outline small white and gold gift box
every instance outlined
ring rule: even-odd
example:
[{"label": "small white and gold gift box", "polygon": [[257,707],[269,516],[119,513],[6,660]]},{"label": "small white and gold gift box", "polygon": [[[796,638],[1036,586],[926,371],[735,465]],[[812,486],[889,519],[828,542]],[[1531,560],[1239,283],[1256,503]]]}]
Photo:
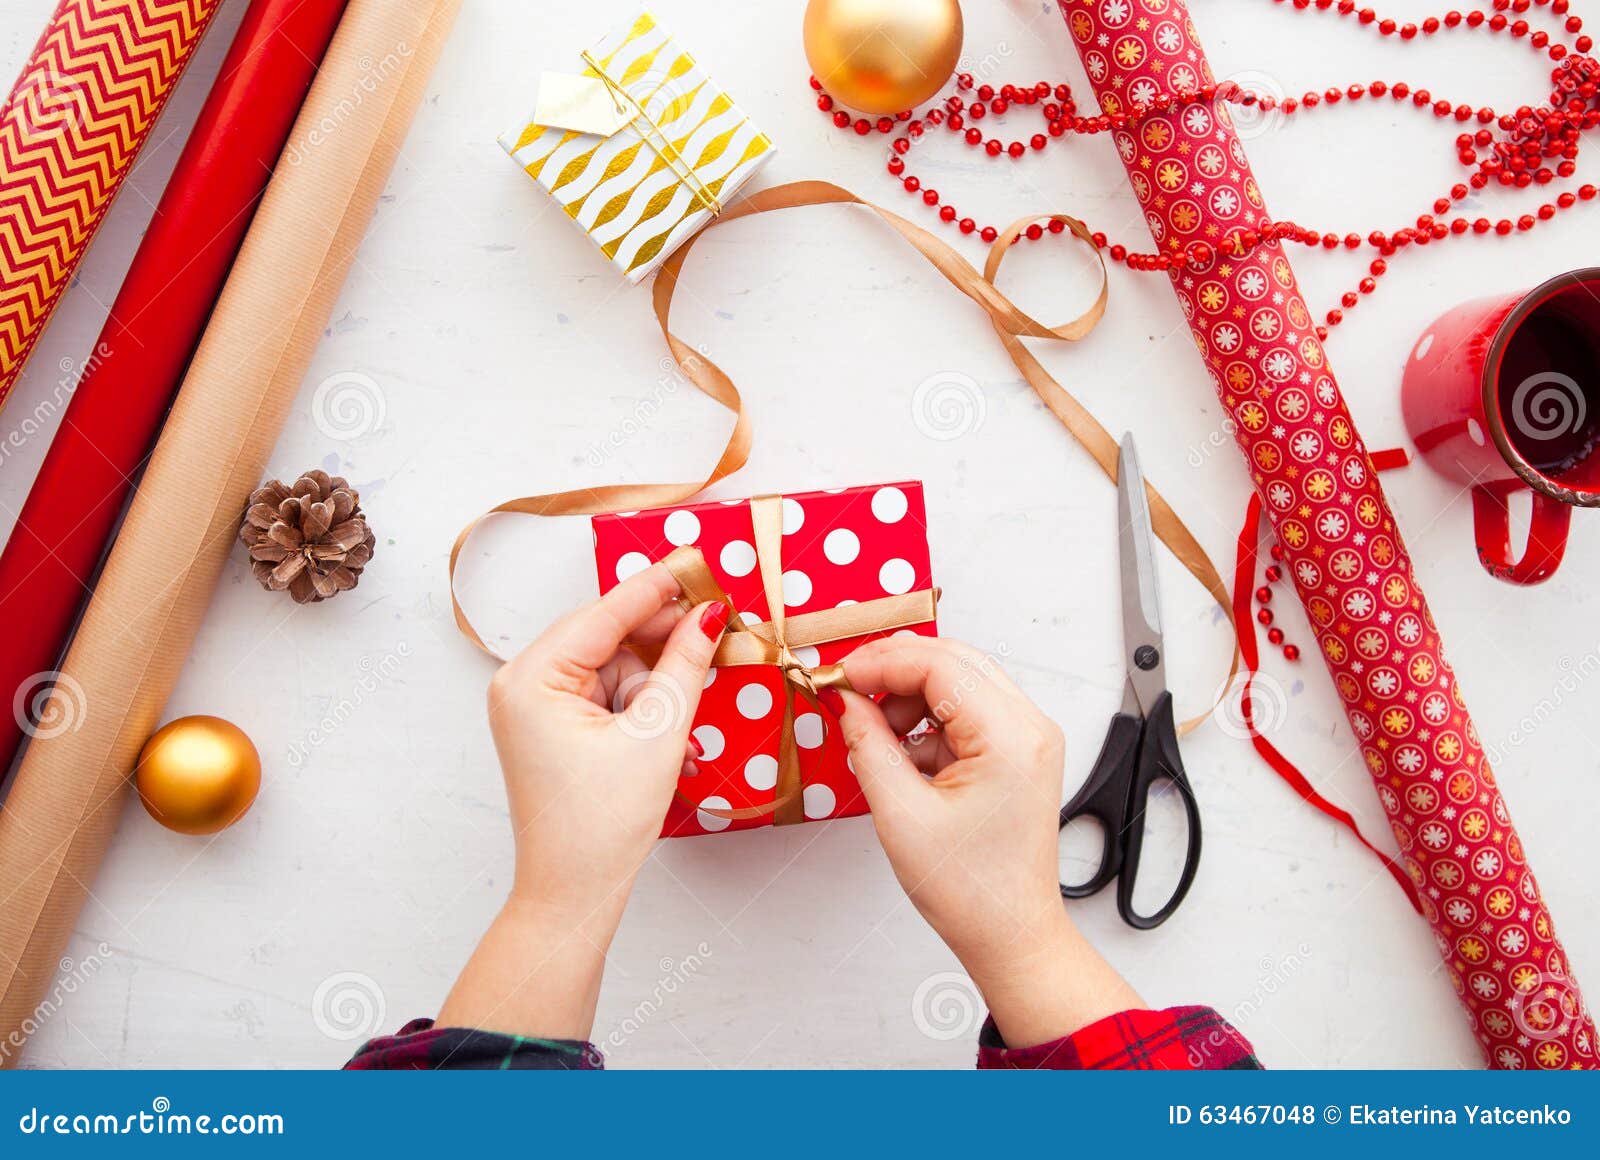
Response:
[{"label": "small white and gold gift box", "polygon": [[704,226],[774,152],[772,142],[647,11],[627,28],[605,38],[580,55],[581,73],[544,73],[533,114],[499,139],[504,148],[633,283],[649,275],[683,242]]}]

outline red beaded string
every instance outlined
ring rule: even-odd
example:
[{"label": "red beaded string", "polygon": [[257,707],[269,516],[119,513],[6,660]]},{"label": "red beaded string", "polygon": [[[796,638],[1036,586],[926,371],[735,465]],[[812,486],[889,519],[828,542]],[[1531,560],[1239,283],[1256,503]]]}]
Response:
[{"label": "red beaded string", "polygon": [[1268,605],[1272,602],[1274,593],[1271,586],[1283,578],[1282,564],[1285,559],[1285,552],[1281,545],[1275,543],[1270,550],[1271,557],[1275,562],[1264,569],[1264,584],[1255,591],[1255,599],[1262,606],[1257,613],[1257,621],[1264,626],[1268,626],[1267,638],[1272,645],[1281,646],[1286,659],[1292,662],[1299,660],[1300,651],[1297,645],[1285,643],[1285,635],[1280,627],[1273,627],[1274,614]]},{"label": "red beaded string", "polygon": [[[886,169],[948,225],[992,243],[999,234],[994,226],[979,226],[906,170],[906,156],[931,127],[941,126],[992,157],[1015,160],[1045,149],[1054,138],[1127,130],[1146,118],[1197,103],[1223,102],[1291,116],[1323,106],[1383,97],[1475,128],[1456,137],[1457,159],[1470,172],[1466,181],[1455,184],[1409,227],[1366,234],[1322,232],[1287,221],[1274,221],[1257,230],[1234,230],[1215,245],[1198,241],[1171,252],[1140,253],[1095,232],[1094,243],[1130,269],[1168,271],[1180,266],[1206,267],[1218,256],[1239,256],[1271,241],[1294,241],[1328,250],[1371,248],[1379,253],[1355,288],[1344,293],[1317,333],[1324,338],[1388,271],[1388,259],[1407,246],[1431,244],[1462,236],[1527,232],[1581,201],[1592,201],[1600,192],[1593,183],[1562,191],[1529,214],[1498,219],[1451,214],[1455,205],[1493,182],[1512,188],[1545,187],[1575,174],[1580,135],[1600,125],[1600,62],[1589,55],[1594,45],[1567,0],[1492,0],[1493,11],[1451,12],[1414,23],[1393,21],[1349,0],[1286,0],[1295,8],[1325,10],[1406,42],[1464,26],[1521,40],[1555,64],[1548,103],[1503,114],[1435,98],[1428,90],[1379,80],[1280,100],[1227,82],[1160,98],[1128,113],[1079,116],[1070,86],[1042,81],[1030,87],[977,85],[969,73],[956,76],[957,92],[918,116],[910,112],[870,119],[842,111],[813,77],[818,106],[840,128],[860,135],[893,134]],[[985,135],[980,124],[1019,105],[1040,107],[1046,129],[1023,142]],[[1535,8],[1547,10],[1573,39],[1569,45],[1519,17]],[[1034,240],[1064,230],[1061,221],[1029,225],[1017,240]]]}]

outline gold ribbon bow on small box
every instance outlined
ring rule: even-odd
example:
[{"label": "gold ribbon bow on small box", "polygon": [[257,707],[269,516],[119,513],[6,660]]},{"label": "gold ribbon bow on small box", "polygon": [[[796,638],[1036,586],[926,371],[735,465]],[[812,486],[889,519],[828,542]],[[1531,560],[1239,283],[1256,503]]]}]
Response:
[{"label": "gold ribbon bow on small box", "polygon": [[610,36],[581,54],[582,73],[544,72],[533,115],[499,139],[502,145],[633,282],[645,277],[685,240],[722,211],[724,203],[774,152],[770,140],[749,122],[726,92],[645,12],[623,34]]},{"label": "gold ribbon bow on small box", "polygon": [[713,809],[678,796],[688,804],[718,818],[745,819],[773,814],[774,826],[804,823],[803,780],[794,728],[796,696],[820,714],[825,713],[816,695],[819,688],[851,689],[840,662],[807,666],[795,656],[796,649],[910,627],[935,620],[939,590],[930,588],[809,613],[786,616],[782,588],[782,497],[770,494],[750,500],[757,565],[771,620],[753,625],[744,624],[726,593],[715,580],[700,550],[692,546],[677,547],[664,561],[680,585],[679,602],[686,610],[710,601],[726,602],[733,614],[713,659],[714,666],[770,665],[781,669],[785,690],[784,712],[780,730],[777,780],[772,804],[745,808]]}]

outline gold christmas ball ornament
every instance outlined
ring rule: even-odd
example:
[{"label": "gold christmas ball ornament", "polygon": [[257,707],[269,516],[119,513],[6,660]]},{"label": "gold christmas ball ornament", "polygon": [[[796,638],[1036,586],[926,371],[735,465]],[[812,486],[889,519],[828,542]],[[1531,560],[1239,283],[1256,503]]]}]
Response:
[{"label": "gold christmas ball ornament", "polygon": [[808,0],[803,27],[805,53],[812,72],[827,93],[851,108],[870,114],[893,114],[912,109],[938,93],[956,70],[963,42],[963,22],[958,0]]},{"label": "gold christmas ball ornament", "polygon": [[216,833],[233,824],[249,810],[260,788],[261,768],[258,753],[248,736],[235,725],[218,717],[201,715],[179,718],[165,725],[148,740],[141,752],[135,778],[139,796],[148,813],[163,826],[180,833],[198,835]]}]

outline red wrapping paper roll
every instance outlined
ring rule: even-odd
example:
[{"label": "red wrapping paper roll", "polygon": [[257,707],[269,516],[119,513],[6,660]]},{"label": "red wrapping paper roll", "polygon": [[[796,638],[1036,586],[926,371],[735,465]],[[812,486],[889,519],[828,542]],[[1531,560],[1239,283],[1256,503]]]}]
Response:
[{"label": "red wrapping paper roll", "polygon": [[5,400],[189,60],[222,0],[61,0],[0,113],[0,407]]},{"label": "red wrapping paper roll", "polygon": [[152,219],[0,561],[0,689],[7,711],[0,713],[0,778],[9,765],[21,739],[20,713],[9,710],[39,704],[87,592],[87,585],[110,539],[131,483],[154,440],[345,5],[346,0],[255,0],[245,17]]},{"label": "red wrapping paper roll", "polygon": [[[1236,434],[1364,756],[1448,972],[1491,1066],[1507,1068],[1596,1067],[1595,1031],[1449,665],[1391,513],[1281,245],[1273,241],[1233,258],[1175,267],[1170,275],[1195,341],[1236,426]],[[1221,103],[1183,102],[1134,117],[1113,135],[1155,242],[1175,254],[1199,241],[1215,246],[1270,221],[1241,143]],[[1058,0],[1105,115],[1128,113],[1215,82],[1183,0]]]}]

